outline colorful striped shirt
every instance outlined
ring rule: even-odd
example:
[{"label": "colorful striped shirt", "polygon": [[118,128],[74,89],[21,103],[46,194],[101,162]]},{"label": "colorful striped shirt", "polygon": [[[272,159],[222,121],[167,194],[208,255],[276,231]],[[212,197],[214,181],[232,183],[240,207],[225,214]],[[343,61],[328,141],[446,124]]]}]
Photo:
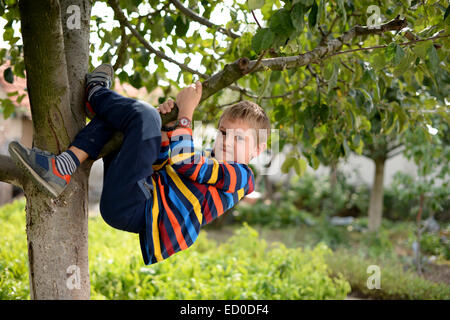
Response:
[{"label": "colorful striped shirt", "polygon": [[254,191],[254,174],[248,165],[235,162],[219,161],[213,157],[209,157],[205,151],[195,151],[192,136],[192,130],[188,128],[179,128],[168,133],[169,141],[162,142],[160,153],[153,165],[153,174],[146,179],[146,185],[149,196],[146,205],[145,213],[146,225],[143,231],[139,233],[141,249],[144,261],[146,265],[162,261],[174,254],[191,246],[197,239],[201,226],[209,223],[231,208],[246,195]]}]

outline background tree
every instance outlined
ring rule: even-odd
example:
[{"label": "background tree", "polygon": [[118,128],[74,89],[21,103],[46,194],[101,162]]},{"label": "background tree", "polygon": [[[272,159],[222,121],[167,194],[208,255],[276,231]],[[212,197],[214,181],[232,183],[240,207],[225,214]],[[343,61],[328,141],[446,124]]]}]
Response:
[{"label": "background tree", "polygon": [[394,179],[394,186],[403,199],[413,204],[411,214],[416,216],[417,229],[416,230],[417,238],[414,249],[416,255],[415,259],[418,272],[422,273],[421,252],[421,240],[422,234],[426,227],[424,224],[424,218],[428,218],[429,222],[433,220],[435,213],[443,209],[442,204],[449,200],[450,189],[449,180],[450,171],[448,160],[450,156],[449,125],[448,115],[444,117],[433,115],[432,121],[429,125],[429,130],[425,131],[420,128],[413,128],[405,132],[404,145],[405,149],[404,154],[407,158],[414,161],[417,166],[417,177],[414,177],[409,174],[397,173]]},{"label": "background tree", "polygon": [[[435,108],[437,102],[443,104],[448,91],[448,4],[444,1],[429,2],[415,1],[377,1],[378,11],[367,13],[373,1],[280,0],[237,2],[227,5],[219,1],[161,1],[111,0],[103,1],[113,10],[118,26],[109,29],[100,17],[91,16],[91,2],[87,0],[61,0],[31,1],[1,0],[0,15],[7,20],[3,34],[4,40],[9,42],[10,49],[0,51],[0,61],[10,60],[12,68],[5,72],[5,79],[12,75],[26,76],[34,127],[33,145],[57,153],[64,151],[85,122],[82,100],[83,77],[89,68],[89,51],[103,50],[102,61],[113,63],[120,81],[151,90],[158,85],[163,87],[165,96],[172,94],[182,85],[191,83],[196,76],[203,81],[203,98],[194,120],[212,121],[218,118],[217,106],[244,98],[258,101],[271,117],[274,127],[280,130],[280,147],[289,142],[296,147],[283,166],[288,169],[292,165],[301,175],[306,162],[315,168],[325,159],[339,158],[354,150],[361,154],[364,146],[360,135],[371,129],[370,114],[375,109],[390,116],[396,124],[405,120],[400,114],[406,111],[392,107],[381,109],[380,101],[386,89],[397,84],[402,95],[414,96],[417,86],[427,86],[432,93],[434,103],[417,105],[406,122],[418,126],[425,125],[427,116],[420,110]],[[79,168],[67,190],[56,201],[43,196],[6,155],[0,157],[0,180],[16,185],[24,190],[27,201],[27,230],[30,268],[31,298],[65,298],[84,299],[89,297],[89,276],[87,250],[87,183],[92,160],[86,162]],[[222,26],[210,21],[212,12],[221,6],[229,12],[230,19]],[[168,77],[164,61],[180,67],[178,79],[173,80]],[[102,151],[101,156],[120,146],[120,133]],[[100,47],[89,46],[89,36],[94,32],[100,39]],[[201,68],[193,68],[191,61],[194,54],[202,55]],[[67,19],[76,19],[79,12],[80,28],[68,28]],[[4,115],[12,114],[11,103],[3,102]],[[13,28],[20,20],[21,36],[15,37]],[[76,276],[80,284],[79,288],[68,285]],[[125,65],[133,65],[133,74],[126,73]],[[210,36],[201,36],[200,29]],[[399,85],[404,80],[409,86]]]}]

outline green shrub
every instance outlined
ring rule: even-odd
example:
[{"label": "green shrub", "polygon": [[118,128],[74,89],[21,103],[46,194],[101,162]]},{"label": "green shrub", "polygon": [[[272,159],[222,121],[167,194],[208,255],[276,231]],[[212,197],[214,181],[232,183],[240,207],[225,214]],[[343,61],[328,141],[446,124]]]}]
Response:
[{"label": "green shrub", "polygon": [[[207,232],[203,230],[195,244],[190,248],[154,265],[146,266],[142,263],[138,235],[117,230],[110,227],[100,218],[89,218],[89,261],[92,299],[344,299],[350,291],[350,285],[341,276],[331,277],[329,269],[325,262],[325,256],[332,254],[330,249],[322,243],[311,249],[287,248],[280,243],[269,246],[258,234],[255,230],[247,226],[238,229],[233,236],[223,243],[219,244],[207,237]],[[28,299],[28,272],[25,228],[24,199],[0,209],[0,222],[3,229],[0,250],[0,294],[2,299]]]},{"label": "green shrub", "polygon": [[[93,298],[118,299],[343,299],[350,290],[348,283],[341,278],[332,280],[328,275],[328,269],[324,263],[324,256],[330,250],[322,244],[311,250],[289,249],[281,244],[269,249],[264,240],[259,239],[258,233],[249,227],[238,229],[233,237],[220,246],[207,238],[206,232],[200,233],[200,237],[190,249],[176,254],[167,260],[147,267],[143,266],[136,246],[139,242],[122,247],[123,240],[130,235],[114,230],[105,230],[102,221],[95,221],[96,227],[92,222],[90,232],[101,239],[90,240],[91,245],[97,241],[111,245],[111,250],[107,250],[105,257],[100,251],[95,254],[96,258],[91,269]],[[101,238],[109,233],[115,233],[113,237]],[[103,262],[109,262],[102,267]]]},{"label": "green shrub", "polygon": [[0,235],[0,300],[23,299],[29,299],[27,244],[25,228],[25,201],[15,201],[0,208],[0,226],[1,230]]},{"label": "green shrub", "polygon": [[377,232],[372,231],[368,231],[362,234],[361,239],[361,243],[363,246],[368,248],[368,253],[374,257],[378,257],[384,255],[389,255],[393,254],[394,247],[389,237],[390,233],[388,229],[384,228],[380,228]]},{"label": "green shrub", "polygon": [[259,201],[252,206],[244,205],[239,205],[235,211],[233,220],[239,224],[245,222],[252,225],[262,225],[275,228],[280,228],[288,226],[304,224],[309,225],[314,225],[316,218],[306,211],[298,209],[292,201],[282,201],[278,203],[273,202],[270,204],[265,204],[261,201]]},{"label": "green shrub", "polygon": [[[405,270],[401,264],[390,259],[384,259],[380,257],[374,258],[369,258],[362,252],[349,251],[346,249],[339,249],[332,255],[327,255],[326,260],[333,273],[341,274],[351,283],[352,291],[364,296],[376,299],[439,299],[446,300],[450,299],[450,286],[440,283],[435,283],[427,280],[419,276],[414,272],[410,270]],[[367,281],[371,273],[367,273],[367,268],[371,265],[376,265],[380,267],[380,289],[369,289],[367,286]]]},{"label": "green shrub", "polygon": [[423,233],[421,236],[420,246],[423,253],[431,255],[435,255],[443,258],[450,261],[450,243],[448,240],[446,241],[436,233]]}]

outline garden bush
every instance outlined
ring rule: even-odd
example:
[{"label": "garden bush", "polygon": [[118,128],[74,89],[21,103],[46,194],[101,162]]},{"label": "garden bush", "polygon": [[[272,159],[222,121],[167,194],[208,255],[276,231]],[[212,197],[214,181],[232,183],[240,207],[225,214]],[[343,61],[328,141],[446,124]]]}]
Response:
[{"label": "garden bush", "polygon": [[[392,258],[386,259],[382,257],[369,257],[365,252],[345,249],[339,249],[331,255],[326,256],[326,260],[332,271],[337,274],[342,275],[349,281],[353,291],[359,295],[376,299],[419,299],[421,300],[434,299],[446,300],[450,299],[450,286],[443,283],[437,283],[429,281],[419,276],[413,270],[405,270],[404,266],[398,261],[394,261]],[[376,265],[380,267],[380,289],[369,289],[367,285],[368,277],[373,273],[368,273],[367,268],[371,265]]]},{"label": "garden bush", "polygon": [[[325,256],[332,254],[331,250],[323,243],[307,249],[286,247],[280,243],[268,245],[255,230],[246,225],[238,229],[233,236],[223,243],[219,244],[207,237],[207,232],[203,230],[195,244],[190,248],[154,265],[145,266],[142,261],[137,235],[113,229],[100,218],[89,218],[89,261],[92,299],[344,299],[350,291],[350,285],[341,276],[331,277],[329,269],[325,262]],[[0,223],[2,227],[0,251],[0,299],[29,299],[27,255],[25,227],[25,200],[22,199],[0,208]]]}]

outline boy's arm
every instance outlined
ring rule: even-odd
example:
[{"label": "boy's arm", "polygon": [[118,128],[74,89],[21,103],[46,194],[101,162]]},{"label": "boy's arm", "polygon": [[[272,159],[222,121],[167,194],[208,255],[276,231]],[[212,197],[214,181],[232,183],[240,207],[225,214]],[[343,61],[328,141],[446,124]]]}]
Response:
[{"label": "boy's arm", "polygon": [[[254,176],[252,170],[246,164],[221,162],[219,163],[217,159],[204,157],[199,153],[194,152],[194,147],[192,137],[192,129],[188,128],[177,128],[167,134],[170,141],[171,154],[169,160],[172,167],[179,173],[190,178],[191,180],[203,183],[210,184],[227,192],[235,192],[243,188],[246,194],[251,193],[254,189]],[[180,91],[177,96],[178,114],[178,119],[185,117],[192,120],[193,113],[202,97],[202,85],[200,80]],[[172,102],[167,102],[166,109],[170,110]]]},{"label": "boy's arm", "polygon": [[[152,167],[154,171],[160,170],[163,166],[164,167],[168,160],[168,156],[170,147],[169,144],[170,141],[167,135],[167,132],[163,131],[161,131],[161,146],[160,151],[156,160],[153,164]],[[161,113],[165,113],[170,112],[170,110],[173,106],[173,104],[171,100],[168,108],[166,104],[162,104],[157,107],[157,110]],[[167,124],[169,126],[173,125],[176,121],[172,121]]]},{"label": "boy's arm", "polygon": [[235,162],[218,161],[217,159],[205,157],[199,152],[195,152],[192,137],[192,129],[188,128],[178,128],[169,133],[171,153],[169,160],[169,164],[179,173],[192,180],[202,184],[209,184],[226,192],[232,193],[244,188],[245,194],[251,193],[254,189],[254,176],[251,168],[247,165]]},{"label": "boy's arm", "polygon": [[162,139],[161,144],[160,151],[156,160],[153,164],[152,167],[154,171],[160,170],[163,166],[164,167],[167,162],[169,158],[169,156],[168,158],[170,146],[169,145],[169,141],[166,137],[166,140]]}]

